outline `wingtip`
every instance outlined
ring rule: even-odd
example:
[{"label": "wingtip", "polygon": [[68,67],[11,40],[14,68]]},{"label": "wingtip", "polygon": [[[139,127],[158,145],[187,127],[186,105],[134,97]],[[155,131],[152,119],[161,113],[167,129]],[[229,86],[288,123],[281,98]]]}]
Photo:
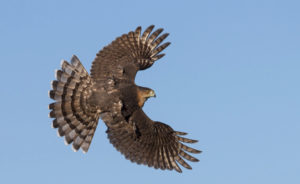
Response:
[{"label": "wingtip", "polygon": [[199,159],[195,158],[194,159],[192,162],[199,162]]},{"label": "wingtip", "polygon": [[162,28],[158,28],[157,31],[158,29],[160,33],[164,31],[164,29]]},{"label": "wingtip", "polygon": [[193,141],[190,143],[197,143],[199,141],[197,140],[190,139]]},{"label": "wingtip", "polygon": [[186,132],[176,131],[175,130],[175,134],[178,135],[187,135],[187,133]]},{"label": "wingtip", "polygon": [[182,173],[182,171],[180,167],[178,166],[174,168],[178,173]]},{"label": "wingtip", "polygon": [[152,29],[156,26],[154,24],[150,24],[152,25],[148,26],[147,30],[149,28],[150,29],[151,28]]},{"label": "wingtip", "polygon": [[197,150],[197,154],[201,154],[203,152],[201,150]]},{"label": "wingtip", "polygon": [[136,31],[140,31],[142,28],[143,27],[139,26],[136,28]]},{"label": "wingtip", "polygon": [[167,48],[171,43],[172,42],[167,42],[163,45],[167,45],[164,47]]}]

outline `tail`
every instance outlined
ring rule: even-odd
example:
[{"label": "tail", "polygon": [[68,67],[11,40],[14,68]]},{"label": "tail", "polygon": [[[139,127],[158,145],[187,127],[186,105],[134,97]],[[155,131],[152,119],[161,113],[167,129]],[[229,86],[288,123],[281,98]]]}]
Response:
[{"label": "tail", "polygon": [[49,108],[51,111],[49,115],[51,118],[55,118],[53,121],[53,128],[58,128],[58,136],[65,136],[65,143],[68,144],[74,143],[72,145],[74,152],[81,148],[83,152],[87,152],[91,143],[92,139],[98,123],[99,117],[99,110],[96,108],[88,104],[88,99],[92,92],[93,81],[90,76],[81,63],[79,59],[74,55],[71,60],[71,64],[66,61],[62,61],[61,65],[62,69],[56,71],[56,80],[52,81],[52,90],[49,91],[49,95],[51,99],[55,100],[55,102],[50,104]]}]

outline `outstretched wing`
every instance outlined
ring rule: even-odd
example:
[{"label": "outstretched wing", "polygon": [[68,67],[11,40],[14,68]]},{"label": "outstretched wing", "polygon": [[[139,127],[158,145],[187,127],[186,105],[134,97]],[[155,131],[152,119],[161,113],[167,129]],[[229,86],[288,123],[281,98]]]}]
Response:
[{"label": "outstretched wing", "polygon": [[92,77],[99,85],[108,79],[113,78],[119,80],[130,82],[134,82],[135,76],[138,70],[143,70],[148,68],[152,66],[154,62],[165,55],[159,53],[168,46],[171,42],[167,42],[161,45],[162,41],[170,34],[166,33],[160,36],[159,35],[163,30],[162,28],[158,29],[151,34],[150,34],[154,27],[155,26],[151,25],[145,31],[141,36],[141,27],[138,27],[134,32],[132,31],[117,38],[110,44],[102,49],[97,55],[95,59],[92,64],[91,75]]},{"label": "outstretched wing", "polygon": [[[137,110],[130,119],[129,125],[131,128],[125,126],[121,126],[113,128],[108,128],[107,133],[110,141],[118,151],[119,151],[128,159],[139,164],[147,165],[150,167],[172,170],[174,169],[178,172],[182,172],[177,163],[190,170],[191,166],[183,160],[183,158],[196,163],[199,160],[185,152],[186,151],[192,153],[201,153],[201,151],[194,149],[183,144],[182,142],[187,143],[195,143],[198,141],[181,137],[181,135],[185,135],[187,133],[175,131],[169,126],[163,123],[150,120],[142,110]],[[111,115],[106,117],[104,115],[103,119],[107,121],[114,121]]]}]

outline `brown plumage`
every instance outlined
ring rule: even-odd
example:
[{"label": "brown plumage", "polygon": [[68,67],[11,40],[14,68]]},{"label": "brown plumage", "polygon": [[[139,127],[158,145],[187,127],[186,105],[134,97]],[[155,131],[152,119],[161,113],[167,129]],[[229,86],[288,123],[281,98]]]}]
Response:
[{"label": "brown plumage", "polygon": [[168,36],[168,32],[159,36],[163,29],[158,29],[151,34],[154,26],[149,26],[141,35],[141,27],[138,27],[133,33],[132,31],[119,37],[99,52],[92,64],[90,76],[77,57],[73,56],[70,63],[62,61],[62,69],[56,72],[56,80],[52,82],[52,89],[49,93],[49,97],[56,101],[48,106],[51,109],[50,116],[53,120],[53,127],[58,129],[58,135],[65,137],[65,144],[72,144],[73,149],[76,151],[81,148],[84,152],[88,151],[90,145],[98,123],[99,117],[103,120],[107,127],[108,138],[115,148],[123,154],[128,159],[139,164],[144,164],[156,168],[174,170],[182,172],[177,163],[188,169],[192,167],[181,158],[194,162],[199,160],[185,152],[196,153],[200,153],[201,151],[188,147],[182,143],[194,143],[198,141],[181,137],[187,133],[175,131],[169,126],[161,122],[153,121],[143,112],[142,108],[146,100],[150,97],[156,96],[154,91],[149,88],[142,87],[135,85],[135,77],[137,72],[148,68],[152,66],[154,62],[165,55],[159,53],[171,43],[168,42],[161,44],[164,39]]}]

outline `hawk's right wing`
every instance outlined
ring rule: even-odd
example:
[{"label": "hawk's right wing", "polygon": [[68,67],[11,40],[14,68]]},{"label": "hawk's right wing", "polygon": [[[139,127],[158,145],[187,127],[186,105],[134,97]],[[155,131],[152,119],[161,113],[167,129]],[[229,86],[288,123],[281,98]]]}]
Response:
[{"label": "hawk's right wing", "polygon": [[[113,128],[108,128],[107,133],[110,141],[118,151],[119,151],[128,159],[139,164],[143,164],[155,168],[172,170],[174,169],[178,172],[182,172],[177,163],[190,170],[191,166],[183,160],[183,158],[196,163],[199,160],[185,152],[186,151],[192,153],[202,153],[200,151],[182,144],[184,143],[195,143],[198,141],[181,137],[181,135],[185,135],[187,133],[175,131],[169,126],[163,123],[151,121],[141,109],[136,111],[130,119],[128,124]],[[106,121],[113,121],[112,116],[104,114],[102,118]]]}]

